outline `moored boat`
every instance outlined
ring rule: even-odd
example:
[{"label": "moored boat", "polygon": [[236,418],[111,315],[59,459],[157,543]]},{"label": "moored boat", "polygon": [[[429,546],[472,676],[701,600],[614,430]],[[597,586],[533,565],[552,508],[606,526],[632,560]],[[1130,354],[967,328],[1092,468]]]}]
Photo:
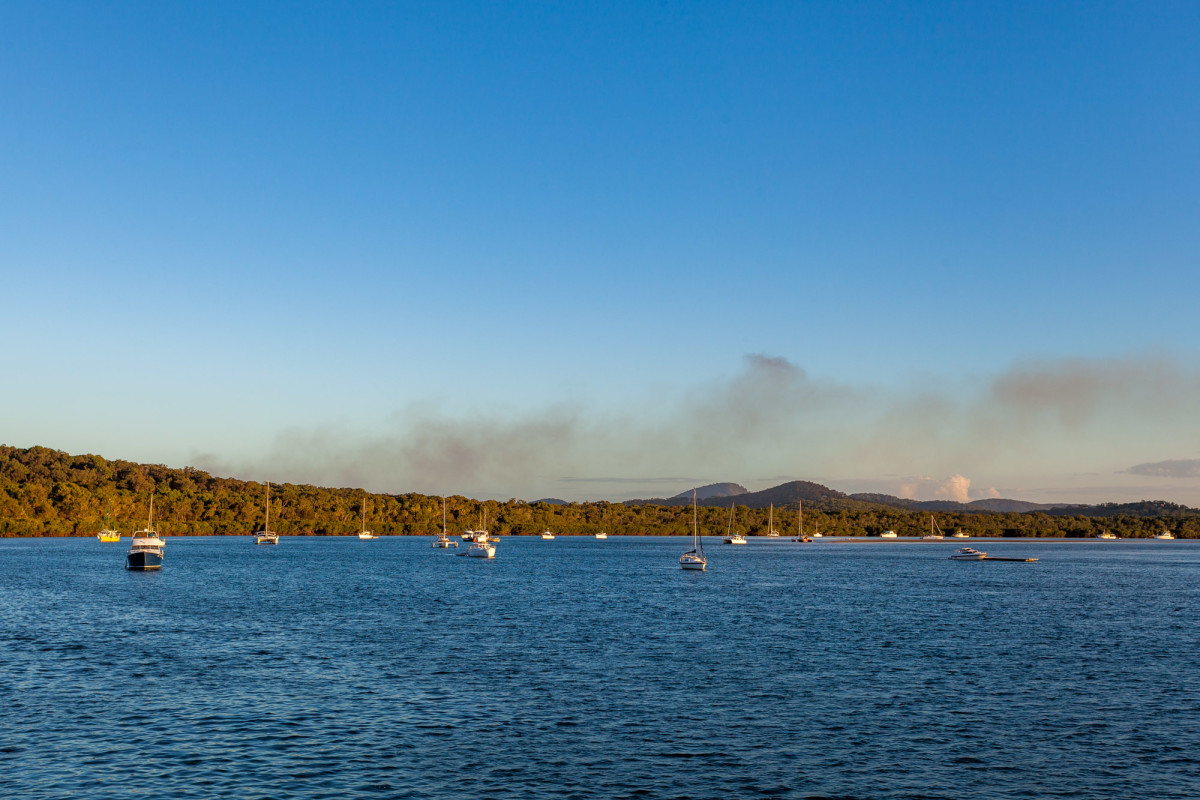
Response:
[{"label": "moored boat", "polygon": [[967,547],[957,549],[949,558],[952,560],[982,560],[987,557],[987,552],[977,550]]},{"label": "moored boat", "polygon": [[727,528],[727,533],[722,542],[733,545],[743,545],[747,544],[746,538],[739,532],[733,532],[732,527],[734,512],[734,503],[731,503],[729,522]]},{"label": "moored boat", "polygon": [[266,485],[265,518],[264,528],[255,534],[253,540],[255,545],[278,545],[278,535],[269,530],[269,511],[270,507],[269,492],[270,485],[268,480]]},{"label": "moored boat", "polygon": [[880,538],[887,539],[897,539],[897,533],[893,530],[887,530],[880,534]]},{"label": "moored boat", "polygon": [[98,541],[107,543],[120,542],[120,533],[116,530],[110,528],[111,522],[111,498],[109,501],[104,524],[106,527],[97,533]]},{"label": "moored boat", "polygon": [[447,536],[446,519],[446,500],[443,496],[443,525],[441,533],[435,537],[431,547],[447,549],[451,547],[458,548],[458,542]]},{"label": "moored boat", "polygon": [[608,538],[608,534],[605,532],[596,533],[594,538],[598,540],[605,540]]},{"label": "moored boat", "polygon": [[939,541],[944,539],[944,535],[940,528],[937,524],[933,515],[931,513],[930,518],[930,533],[921,537],[924,540],[928,540]]},{"label": "moored boat", "polygon": [[152,525],[153,507],[153,496],[152,494],[148,522],[146,528],[134,533],[132,537],[131,548],[127,551],[126,568],[133,570],[152,570],[161,569],[163,562],[164,543]]},{"label": "moored boat", "polygon": [[556,537],[552,532],[547,529],[540,534],[540,538],[543,540],[552,540]]},{"label": "moored boat", "polygon": [[1170,531],[1164,531],[1153,538],[1163,540],[1172,540],[1176,538]]},{"label": "moored boat", "polygon": [[696,501],[696,492],[694,488],[693,493],[693,548],[679,558],[681,568],[685,570],[694,570],[705,571],[707,562],[702,547],[702,540],[698,532],[698,515]]},{"label": "moored boat", "polygon": [[358,538],[361,540],[372,540],[378,537],[372,532],[365,529],[365,495],[362,500],[361,512],[362,520],[362,526]]}]

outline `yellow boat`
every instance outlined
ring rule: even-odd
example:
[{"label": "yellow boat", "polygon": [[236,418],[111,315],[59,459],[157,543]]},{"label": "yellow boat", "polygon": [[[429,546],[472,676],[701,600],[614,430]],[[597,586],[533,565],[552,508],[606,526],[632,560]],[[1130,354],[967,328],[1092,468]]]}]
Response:
[{"label": "yellow boat", "polygon": [[107,527],[110,523],[111,501],[110,499],[105,521],[105,528],[97,533],[97,537],[100,542],[113,543],[120,542],[120,535],[117,530],[113,530]]}]

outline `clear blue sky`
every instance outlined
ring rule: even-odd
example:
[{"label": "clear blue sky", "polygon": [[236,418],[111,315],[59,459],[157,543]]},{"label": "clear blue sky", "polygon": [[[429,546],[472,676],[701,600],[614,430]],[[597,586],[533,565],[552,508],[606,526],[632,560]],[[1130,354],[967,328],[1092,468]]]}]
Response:
[{"label": "clear blue sky", "polygon": [[1197,3],[186,3],[13,2],[0,5],[0,375],[0,442],[205,469],[245,477],[494,497],[612,499],[676,493],[696,484],[730,479],[756,489],[801,477],[848,491],[1086,501],[1162,498],[1200,506],[1200,430],[1194,408],[1200,384],[1200,7]]}]

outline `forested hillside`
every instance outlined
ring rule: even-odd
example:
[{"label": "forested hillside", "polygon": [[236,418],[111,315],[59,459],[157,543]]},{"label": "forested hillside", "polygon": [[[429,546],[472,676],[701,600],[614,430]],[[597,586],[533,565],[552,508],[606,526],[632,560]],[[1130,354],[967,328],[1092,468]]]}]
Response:
[{"label": "forested hillside", "polygon": [[[151,494],[155,497],[155,525],[165,535],[249,534],[263,526],[265,484],[212,476],[200,470],[108,460],[96,455],[73,455],[42,447],[22,449],[0,445],[0,536],[56,536],[91,535],[100,528],[110,502],[114,527],[127,535],[145,525]],[[482,501],[456,496],[447,499],[448,528],[452,534],[478,527],[486,510],[487,527],[497,535],[535,534],[547,528],[560,535],[589,534],[604,530],[611,534],[682,535],[691,534],[691,506],[597,502],[558,504],[548,502]],[[346,535],[360,530],[360,503],[366,498],[366,526],[383,535],[431,535],[441,528],[442,498],[418,494],[371,494],[358,489],[271,484],[271,528],[285,535]],[[959,528],[976,536],[1091,536],[1106,529],[1124,537],[1150,537],[1167,528],[1180,537],[1200,538],[1200,514],[1174,504],[1146,504],[1124,514],[1119,506],[1110,506],[1111,516],[1072,515],[1059,508],[1053,513],[938,513],[938,522],[948,533]],[[921,535],[929,526],[929,513],[860,503],[828,489],[822,499],[804,500],[805,533],[817,530],[831,536],[865,536],[893,528],[902,535]],[[798,505],[785,499],[800,492],[813,497],[817,485],[798,482],[776,488],[775,527],[785,536],[796,535]],[[734,508],[734,529],[752,535],[766,533],[768,510],[739,505]],[[704,535],[724,535],[730,517],[727,503],[698,509]]]}]

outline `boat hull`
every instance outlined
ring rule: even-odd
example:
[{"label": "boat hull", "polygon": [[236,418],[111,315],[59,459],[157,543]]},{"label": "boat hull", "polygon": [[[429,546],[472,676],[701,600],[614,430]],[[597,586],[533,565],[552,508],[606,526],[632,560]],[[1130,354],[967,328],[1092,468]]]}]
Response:
[{"label": "boat hull", "polygon": [[132,570],[156,570],[162,568],[163,558],[161,554],[148,551],[140,551],[127,554],[126,568]]}]

